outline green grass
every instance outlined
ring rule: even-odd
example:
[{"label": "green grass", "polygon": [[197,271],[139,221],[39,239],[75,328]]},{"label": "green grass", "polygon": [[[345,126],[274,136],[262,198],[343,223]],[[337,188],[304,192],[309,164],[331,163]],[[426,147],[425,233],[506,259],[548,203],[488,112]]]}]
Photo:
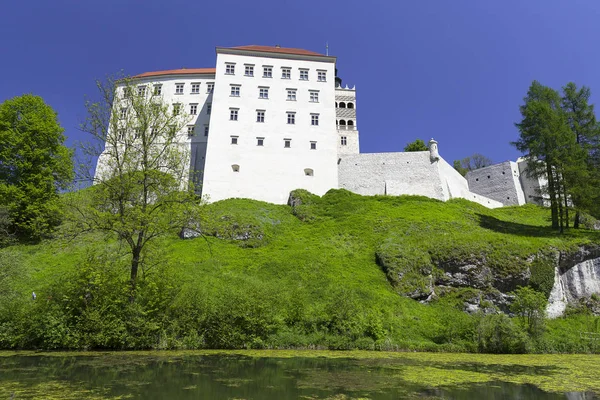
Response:
[{"label": "green grass", "polygon": [[[424,273],[439,273],[440,264],[469,260],[484,260],[498,277],[512,276],[528,268],[527,258],[552,251],[573,249],[580,245],[599,242],[600,233],[575,229],[561,235],[549,228],[549,210],[531,205],[490,210],[465,200],[453,200],[445,203],[418,196],[389,197],[385,196],[365,197],[334,189],[321,198],[304,193],[304,204],[294,208],[245,199],[230,199],[205,206],[197,217],[205,237],[188,240],[179,239],[175,232],[156,242],[150,253],[151,264],[142,274],[139,299],[134,307],[124,300],[128,255],[113,238],[94,233],[70,241],[55,239],[36,245],[19,245],[0,250],[0,263],[18,264],[18,272],[11,278],[12,304],[18,311],[0,313],[0,347],[109,348],[295,347],[439,350],[476,350],[473,340],[477,321],[458,310],[456,296],[427,306],[399,295],[423,283]],[[541,259],[531,284],[546,292],[554,274]],[[39,324],[50,332],[35,332],[19,319],[40,317]],[[402,280],[393,278],[400,272],[409,278]],[[35,303],[30,298],[32,290],[39,296]]]}]

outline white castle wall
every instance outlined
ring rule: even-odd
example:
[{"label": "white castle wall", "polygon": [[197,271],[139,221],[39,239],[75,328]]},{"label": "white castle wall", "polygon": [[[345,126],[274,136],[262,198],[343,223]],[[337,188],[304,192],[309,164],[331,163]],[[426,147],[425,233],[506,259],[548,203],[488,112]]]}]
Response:
[{"label": "white castle wall", "polygon": [[526,202],[541,205],[549,205],[545,198],[543,192],[547,187],[547,179],[542,177],[537,178],[530,176],[528,172],[527,161],[521,157],[517,162],[520,173],[520,185],[522,188]]},{"label": "white castle wall", "polygon": [[339,187],[363,195],[420,195],[444,201],[454,198],[464,198],[478,203],[490,208],[502,207],[501,203],[470,192],[466,180],[444,160],[440,158],[436,161],[431,162],[431,154],[428,150],[420,152],[386,153],[370,153],[341,156],[338,165]]},{"label": "white castle wall", "polygon": [[478,194],[498,201],[505,205],[521,205],[526,203],[524,193],[520,181],[520,171],[517,163],[510,161],[501,163],[468,172],[465,177],[467,180],[471,191]]}]

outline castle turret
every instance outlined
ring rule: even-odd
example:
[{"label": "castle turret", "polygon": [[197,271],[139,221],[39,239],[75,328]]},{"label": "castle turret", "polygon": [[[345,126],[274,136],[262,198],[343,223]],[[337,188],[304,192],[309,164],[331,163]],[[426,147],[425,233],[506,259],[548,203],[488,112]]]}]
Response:
[{"label": "castle turret", "polygon": [[430,138],[429,144],[430,158],[431,162],[435,162],[439,160],[440,158],[438,150],[438,142],[436,141],[432,138],[431,140]]},{"label": "castle turret", "polygon": [[356,91],[355,87],[349,88],[346,84],[346,88],[341,86],[342,79],[337,76],[337,68],[336,71],[335,103],[336,113],[336,124],[338,135],[338,155],[351,154],[359,154],[359,133],[357,128],[356,113]]}]

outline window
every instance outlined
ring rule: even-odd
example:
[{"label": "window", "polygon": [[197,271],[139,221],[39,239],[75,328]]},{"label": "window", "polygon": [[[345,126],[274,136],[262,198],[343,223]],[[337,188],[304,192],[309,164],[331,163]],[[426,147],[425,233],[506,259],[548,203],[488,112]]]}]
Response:
[{"label": "window", "polygon": [[138,92],[138,96],[142,97],[145,96],[146,90],[146,86],[144,85],[137,87]]},{"label": "window", "polygon": [[130,98],[132,93],[132,91],[130,87],[125,87],[123,90],[123,97],[126,98]]},{"label": "window", "polygon": [[344,102],[340,102],[339,104],[339,108],[346,108],[346,103]]},{"label": "window", "polygon": [[263,146],[264,144],[264,137],[257,137],[257,146]]},{"label": "window", "polygon": [[287,89],[287,100],[290,101],[296,101],[296,89]]},{"label": "window", "polygon": [[263,78],[272,78],[272,66],[263,66]]},{"label": "window", "polygon": [[162,93],[162,84],[155,84],[154,87],[154,92],[153,90],[154,95],[161,95]]},{"label": "window", "polygon": [[263,110],[257,110],[257,122],[264,122],[265,116],[265,111]]},{"label": "window", "polygon": [[195,129],[194,125],[189,125],[188,124],[187,129],[188,136],[194,136],[195,130]]},{"label": "window", "polygon": [[308,80],[308,69],[300,69],[300,80]]},{"label": "window", "polygon": [[313,90],[309,91],[310,99],[309,101],[312,102],[319,102],[319,92],[317,91],[311,91]]},{"label": "window", "polygon": [[175,94],[183,94],[184,92],[184,84],[182,83],[177,83],[176,86]]},{"label": "window", "polygon": [[229,63],[226,64],[226,69],[225,74],[227,74],[231,75],[235,74],[235,64]]},{"label": "window", "polygon": [[326,80],[326,71],[317,71],[317,80],[320,82],[325,82]]},{"label": "window", "polygon": [[346,146],[347,144],[347,137],[345,136],[341,136],[341,144],[342,146]]},{"label": "window", "polygon": [[240,85],[231,85],[231,91],[230,96],[237,97],[241,96],[240,95]]},{"label": "window", "polygon": [[174,103],[176,104],[173,104],[173,115],[179,115],[181,106],[182,105],[178,103]]},{"label": "window", "polygon": [[312,169],[308,168],[307,168],[305,169],[304,170],[305,176],[313,176],[314,173]]},{"label": "window", "polygon": [[316,150],[317,146],[317,142],[315,141],[311,141],[310,144],[310,149],[312,150]]},{"label": "window", "polygon": [[209,127],[208,125],[204,125],[204,135],[205,137],[208,136],[209,131]]},{"label": "window", "polygon": [[238,166],[240,165],[234,164],[233,163],[232,168],[233,172],[239,172],[240,167]]},{"label": "window", "polygon": [[120,141],[124,141],[125,139],[125,130],[123,129],[119,129],[117,132],[117,140]]},{"label": "window", "polygon": [[196,115],[197,113],[198,104],[190,104],[190,115]]},{"label": "window", "polygon": [[200,92],[200,83],[192,83],[191,86],[191,94],[199,94]]},{"label": "window", "polygon": [[237,121],[238,119],[238,110],[240,109],[230,109],[230,120],[233,121]]},{"label": "window", "polygon": [[354,108],[354,104],[352,102],[348,102],[350,103],[347,103],[347,108],[352,109]]},{"label": "window", "polygon": [[207,104],[206,111],[207,115],[210,115],[211,113],[212,108],[212,104]]},{"label": "window", "polygon": [[269,88],[259,88],[259,98],[264,99],[268,99]]},{"label": "window", "polygon": [[287,112],[287,124],[295,124],[295,112]]},{"label": "window", "polygon": [[233,145],[237,145],[238,143],[238,136],[231,136],[231,144]]},{"label": "window", "polygon": [[291,148],[291,139],[284,139],[284,148]]},{"label": "window", "polygon": [[283,67],[282,68],[282,74],[281,78],[284,79],[290,79],[291,77],[291,68]]},{"label": "window", "polygon": [[142,135],[143,131],[140,127],[138,127],[134,129],[134,139],[136,139],[140,137]]},{"label": "window", "polygon": [[205,93],[213,93],[214,89],[214,83],[207,83],[207,92]]},{"label": "window", "polygon": [[254,73],[254,65],[245,65],[245,76],[247,76],[252,77]]},{"label": "window", "polygon": [[318,126],[319,124],[319,114],[311,114],[311,125],[314,126]]},{"label": "window", "polygon": [[121,108],[120,113],[120,117],[121,119],[125,119],[127,116],[127,108]]}]

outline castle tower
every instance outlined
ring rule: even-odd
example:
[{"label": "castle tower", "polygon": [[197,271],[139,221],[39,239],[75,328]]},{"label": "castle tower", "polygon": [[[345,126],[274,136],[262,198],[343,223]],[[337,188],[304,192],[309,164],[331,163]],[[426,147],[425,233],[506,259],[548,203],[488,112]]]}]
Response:
[{"label": "castle tower", "polygon": [[342,87],[342,80],[337,75],[337,70],[336,68],[335,87],[335,96],[336,124],[338,136],[338,155],[358,154],[360,152],[359,145],[359,133],[357,128],[356,111],[356,87],[350,88],[346,85],[346,87]]}]

